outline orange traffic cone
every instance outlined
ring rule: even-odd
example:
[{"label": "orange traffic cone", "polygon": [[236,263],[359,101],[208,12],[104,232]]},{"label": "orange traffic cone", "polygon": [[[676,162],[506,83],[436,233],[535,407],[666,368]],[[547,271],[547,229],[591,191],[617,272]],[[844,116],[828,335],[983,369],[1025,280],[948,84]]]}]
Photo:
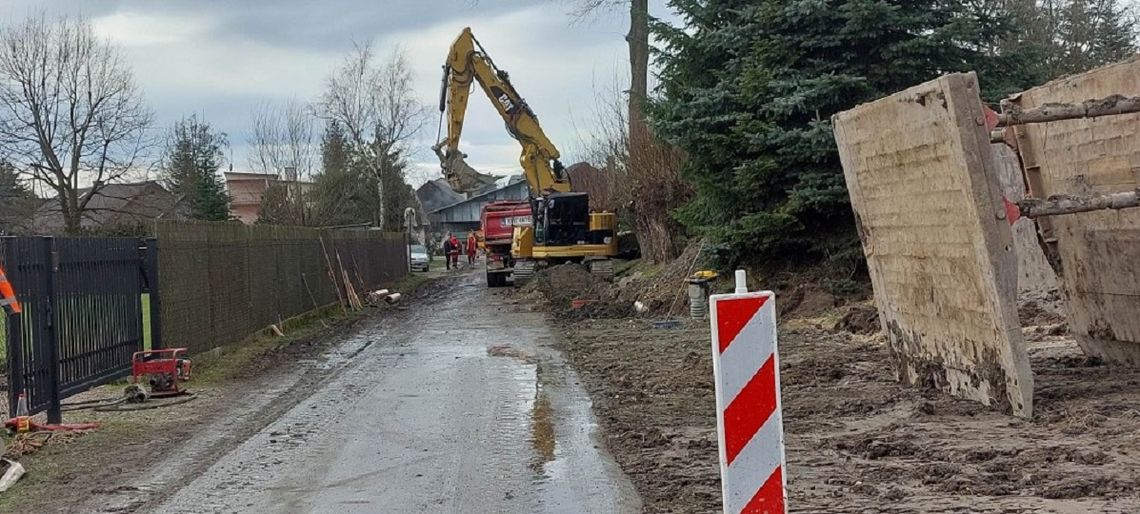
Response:
[{"label": "orange traffic cone", "polygon": [[30,418],[28,414],[28,408],[26,395],[26,391],[21,391],[18,396],[16,418],[16,430],[21,433],[30,431]]}]

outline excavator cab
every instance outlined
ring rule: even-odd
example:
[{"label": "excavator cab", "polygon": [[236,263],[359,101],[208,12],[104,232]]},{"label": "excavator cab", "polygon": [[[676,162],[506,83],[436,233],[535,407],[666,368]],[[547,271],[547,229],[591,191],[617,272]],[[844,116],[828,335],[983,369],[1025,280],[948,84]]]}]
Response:
[{"label": "excavator cab", "polygon": [[587,193],[556,193],[534,200],[535,222],[535,243],[539,245],[552,246],[568,246],[589,243],[589,200]]},{"label": "excavator cab", "polygon": [[530,280],[538,267],[566,262],[578,262],[586,264],[590,271],[607,279],[613,278],[613,266],[610,257],[617,254],[616,217],[613,212],[590,212],[588,192],[549,193],[531,200],[533,225],[515,225],[511,253],[515,264],[512,273],[516,285],[520,285]]},{"label": "excavator cab", "polygon": [[616,218],[612,212],[594,213],[590,211],[588,192],[572,192],[570,193],[552,193],[532,201],[532,207],[534,214],[534,244],[541,246],[611,245],[615,241],[616,225]]}]

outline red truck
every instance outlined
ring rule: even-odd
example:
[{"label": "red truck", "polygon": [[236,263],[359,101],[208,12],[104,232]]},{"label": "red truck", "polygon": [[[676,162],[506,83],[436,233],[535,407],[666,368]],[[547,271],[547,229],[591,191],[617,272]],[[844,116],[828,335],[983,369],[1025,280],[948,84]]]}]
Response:
[{"label": "red truck", "polygon": [[514,265],[511,255],[513,228],[517,225],[529,225],[533,224],[531,207],[529,201],[497,201],[483,206],[481,214],[481,228],[485,250],[487,287],[505,287]]}]

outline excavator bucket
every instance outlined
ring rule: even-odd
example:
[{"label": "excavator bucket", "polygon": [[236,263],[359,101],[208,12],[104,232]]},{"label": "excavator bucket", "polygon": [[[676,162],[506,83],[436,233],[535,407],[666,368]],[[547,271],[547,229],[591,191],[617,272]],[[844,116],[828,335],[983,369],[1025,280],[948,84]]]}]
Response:
[{"label": "excavator bucket", "polygon": [[440,159],[443,173],[451,188],[457,192],[464,193],[475,191],[495,182],[497,177],[479,172],[465,162],[465,155],[457,152],[446,154],[439,148],[434,149]]}]

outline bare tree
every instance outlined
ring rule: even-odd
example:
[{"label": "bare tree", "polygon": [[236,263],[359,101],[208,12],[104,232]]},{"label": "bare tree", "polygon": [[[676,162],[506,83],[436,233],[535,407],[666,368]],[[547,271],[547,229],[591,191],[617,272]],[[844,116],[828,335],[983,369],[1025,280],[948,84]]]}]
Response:
[{"label": "bare tree", "polygon": [[314,119],[312,106],[296,100],[290,100],[283,103],[264,102],[252,110],[252,135],[249,142],[253,152],[250,158],[250,166],[256,170],[277,175],[282,179],[279,189],[283,194],[268,206],[278,211],[274,215],[277,220],[290,220],[290,224],[305,224],[310,217],[306,211],[305,187],[303,182],[310,180],[315,169],[319,151],[315,137]]},{"label": "bare tree", "polygon": [[279,174],[286,180],[292,182],[308,179],[314,171],[319,152],[315,138],[315,120],[310,106],[294,99],[280,104],[264,102],[252,110],[252,136],[249,142],[254,153],[250,156],[250,165],[253,169],[269,173]]},{"label": "bare tree", "polygon": [[[590,193],[591,204],[595,201],[594,194],[599,189],[607,191],[609,198],[599,203],[597,208],[606,209],[616,209],[627,207],[631,201],[629,185],[629,140],[628,105],[624,97],[624,81],[615,74],[611,84],[594,84],[595,104],[584,129],[574,123],[574,128],[579,140],[579,147],[586,161],[594,165],[602,171],[600,180],[604,180],[605,184],[591,184]],[[629,210],[619,211],[624,221],[628,221]],[[584,186],[575,181],[575,188]]]},{"label": "bare tree", "polygon": [[64,19],[50,23],[41,15],[0,31],[0,154],[6,155],[35,180],[45,184],[55,192],[66,230],[77,232],[89,203],[106,184],[118,180],[135,167],[150,143],[146,135],[153,118],[119,49],[94,34],[89,23],[82,19]]},{"label": "bare tree", "polygon": [[628,103],[623,101],[620,81],[615,79],[611,86],[596,86],[595,107],[589,129],[580,144],[587,156],[602,172],[589,183],[579,184],[580,180],[574,182],[575,189],[583,188],[591,192],[591,204],[596,193],[602,193],[599,208],[608,208],[612,205],[620,206],[619,216],[634,229],[643,259],[655,263],[664,263],[678,256],[683,248],[682,239],[676,236],[684,233],[683,226],[672,216],[672,211],[689,200],[693,193],[692,187],[680,174],[685,158],[681,151],[659,139],[649,129],[643,133],[644,138],[635,144],[631,139]]},{"label": "bare tree", "polygon": [[392,172],[388,164],[395,161],[394,156],[406,152],[408,144],[426,122],[426,106],[413,95],[411,68],[402,49],[395,49],[385,61],[379,63],[370,45],[358,45],[326,81],[326,89],[317,106],[317,112],[324,120],[336,122],[343,128],[351,154],[356,158],[362,159],[377,178],[379,204],[376,222],[380,227],[386,219],[384,186],[386,174]]},{"label": "bare tree", "polygon": [[1137,27],[1140,16],[1140,4],[1134,0],[975,0],[973,8],[995,19],[1009,19],[1018,30],[999,40],[995,50],[1009,54],[1029,56],[1040,75],[1037,80],[1044,81],[1065,75],[1083,72],[1095,67],[1123,60],[1136,53],[1140,31]]},{"label": "bare tree", "polygon": [[621,7],[629,7],[630,28],[625,38],[628,45],[631,75],[624,113],[620,101],[620,89],[616,89],[608,96],[601,92],[595,126],[600,133],[585,147],[610,181],[615,181],[614,193],[629,213],[629,219],[636,232],[643,256],[651,262],[664,262],[679,256],[681,248],[679,235],[684,233],[684,227],[673,218],[672,212],[691,198],[693,188],[680,176],[684,157],[681,152],[658,138],[650,131],[644,110],[648,92],[650,16],[648,10],[648,0],[569,0],[576,5],[572,15],[579,20]]}]

